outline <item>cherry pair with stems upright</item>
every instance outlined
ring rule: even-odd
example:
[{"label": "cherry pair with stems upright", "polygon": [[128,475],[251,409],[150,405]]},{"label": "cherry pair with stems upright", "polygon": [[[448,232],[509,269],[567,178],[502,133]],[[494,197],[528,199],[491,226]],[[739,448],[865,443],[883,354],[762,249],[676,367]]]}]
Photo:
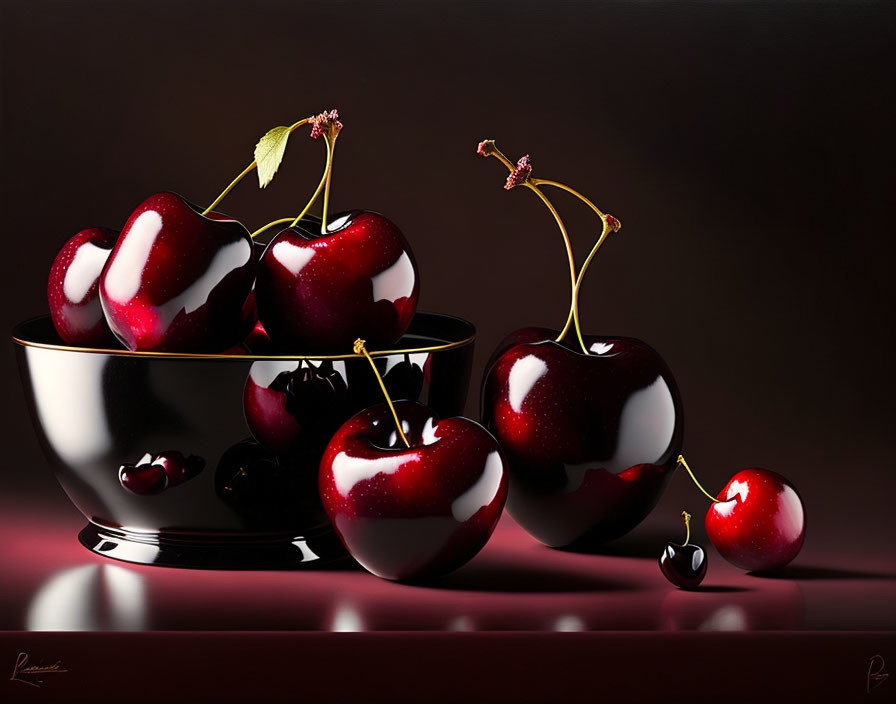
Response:
[{"label": "cherry pair with stems upright", "polygon": [[[420,290],[414,255],[398,228],[381,215],[365,211],[343,212],[327,223],[334,147],[342,125],[335,110],[270,130],[256,146],[256,158],[204,211],[174,193],[163,192],[150,197],[133,212],[119,235],[112,231],[95,229],[72,238],[56,258],[47,286],[53,322],[65,343],[87,346],[112,344],[112,334],[131,350],[217,352],[244,338],[254,325],[255,310],[275,346],[294,351],[324,351],[349,344],[358,330],[386,345],[395,342],[411,322]],[[311,137],[323,137],[327,148],[326,168],[316,190],[298,216],[274,221],[251,234],[239,222],[215,210],[223,198],[249,173],[257,168],[261,187],[270,182],[284,155],[289,136],[301,126],[311,124]],[[251,239],[272,226],[289,223],[258,256]],[[306,215],[322,193],[324,202],[320,223]]]}]

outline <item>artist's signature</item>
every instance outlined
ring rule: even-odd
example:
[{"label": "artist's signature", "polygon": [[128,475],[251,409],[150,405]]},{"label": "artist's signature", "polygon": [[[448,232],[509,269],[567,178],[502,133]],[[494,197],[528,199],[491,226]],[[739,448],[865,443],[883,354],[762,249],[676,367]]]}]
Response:
[{"label": "artist's signature", "polygon": [[866,681],[866,692],[870,694],[870,692],[884,683],[890,675],[884,669],[886,664],[884,658],[879,654],[870,658]]},{"label": "artist's signature", "polygon": [[57,661],[51,665],[29,665],[29,655],[24,652],[19,652],[15,662],[10,680],[17,681],[36,687],[40,687],[44,684],[43,675],[64,673],[68,671],[63,668],[61,661]]}]

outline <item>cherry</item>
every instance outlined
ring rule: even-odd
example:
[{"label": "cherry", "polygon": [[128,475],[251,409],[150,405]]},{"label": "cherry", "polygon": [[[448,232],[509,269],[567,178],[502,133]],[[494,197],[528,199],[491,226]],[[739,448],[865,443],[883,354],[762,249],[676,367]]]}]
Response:
[{"label": "cherry", "polygon": [[68,240],[54,259],[48,278],[47,295],[52,322],[61,339],[69,345],[88,347],[117,347],[118,343],[108,326],[104,317],[99,295],[99,278],[118,237],[118,231],[105,228],[96,227],[83,230]]},{"label": "cherry", "polygon": [[[324,508],[340,539],[354,558],[369,571],[382,578],[405,581],[430,578],[456,569],[477,554],[489,539],[502,512],[507,492],[504,457],[499,444],[481,425],[464,418],[439,419],[428,407],[409,401],[392,402],[382,386],[387,403],[373,406],[353,416],[333,436],[320,463],[319,486]],[[377,371],[360,339],[355,352],[365,355]]]},{"label": "cherry", "polygon": [[707,560],[705,551],[698,545],[690,543],[690,514],[683,510],[682,515],[684,519],[687,533],[684,544],[668,543],[659,559],[659,566],[665,577],[673,584],[683,589],[694,589],[701,583],[705,575],[707,567]]},{"label": "cherry", "polygon": [[415,260],[407,241],[395,225],[381,215],[364,210],[338,214],[322,233],[301,222],[280,232],[270,243],[261,259],[256,286],[260,320],[275,344],[302,350],[333,351],[347,348],[359,332],[379,347],[394,344],[406,330],[414,314],[419,296],[419,277]]},{"label": "cherry", "polygon": [[251,238],[247,230],[237,221],[217,213],[207,214],[175,193],[163,192],[151,196],[134,211],[125,225],[100,279],[100,297],[110,328],[130,350],[217,352],[238,341],[245,327],[244,306],[252,286],[256,265]]},{"label": "cherry", "polygon": [[682,404],[671,372],[657,353],[639,339],[583,337],[591,352],[587,355],[555,341],[519,344],[502,354],[486,375],[483,396],[485,426],[494,433],[507,454],[510,489],[507,507],[514,519],[535,538],[552,547],[596,544],[621,536],[640,522],[655,505],[674,469],[682,440]]},{"label": "cherry", "polygon": [[702,488],[683,456],[678,459],[697,486],[712,501],[705,518],[705,526],[709,539],[724,558],[739,568],[749,571],[768,571],[778,569],[790,563],[800,551],[805,538],[806,525],[805,512],[801,498],[791,483],[781,475],[764,469],[743,469],[736,473],[715,498]]},{"label": "cherry", "polygon": [[165,451],[158,453],[147,453],[134,464],[122,464],[119,470],[119,481],[123,487],[136,494],[148,494],[159,493],[170,487],[176,486],[192,478],[201,472],[205,463],[201,457],[193,455],[185,456],[179,451]]},{"label": "cherry", "polygon": [[[259,360],[252,365],[244,390],[244,410],[247,423],[254,437],[268,449],[279,455],[292,453],[301,447],[319,442],[318,438],[328,439],[349,414],[346,409],[348,387],[345,376],[345,363],[333,360],[269,361]],[[314,463],[315,467],[319,461],[319,454]]]},{"label": "cherry", "polygon": [[[642,341],[632,338],[583,336],[578,315],[579,295],[587,268],[609,234],[620,230],[619,220],[600,211],[591,201],[564,184],[532,177],[532,164],[527,155],[513,165],[489,139],[480,144],[479,154],[498,158],[511,171],[504,188],[524,187],[534,192],[551,212],[563,236],[570,265],[571,301],[566,324],[559,333],[545,328],[524,328],[509,335],[496,349],[487,368],[482,391],[483,424],[493,432],[507,453],[509,481],[508,511],[522,527],[547,546],[586,546],[619,537],[639,523],[656,503],[676,465],[683,434],[681,401],[673,375],[659,354]],[[566,190],[587,204],[601,220],[602,233],[577,274],[566,226],[540,186],[551,186]],[[574,329],[576,340],[567,342],[567,334]]]},{"label": "cherry", "polygon": [[[328,223],[329,200],[334,148],[342,127],[335,110],[310,118],[313,139],[323,137],[327,150],[327,160],[323,176],[315,192],[302,211],[270,242],[261,258],[256,286],[260,320],[275,345],[292,350],[338,351],[348,348],[359,333],[378,347],[394,344],[406,330],[414,314],[419,294],[419,277],[413,253],[400,230],[385,217],[373,212],[357,210],[338,214]],[[305,215],[323,192],[323,211],[319,221]],[[264,229],[282,221],[267,224]]]},{"label": "cherry", "polygon": [[707,533],[712,543],[725,559],[744,570],[753,571],[765,571],[779,569],[792,561],[800,551],[805,538],[805,513],[801,499],[792,484],[779,474],[763,469],[744,469],[735,474],[717,496],[718,500],[709,507],[705,520]]}]

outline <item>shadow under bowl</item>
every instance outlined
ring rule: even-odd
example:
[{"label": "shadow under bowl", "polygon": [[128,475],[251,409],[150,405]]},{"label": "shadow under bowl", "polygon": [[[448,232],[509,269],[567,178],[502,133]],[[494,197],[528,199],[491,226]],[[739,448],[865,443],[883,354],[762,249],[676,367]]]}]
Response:
[{"label": "shadow under bowl", "polygon": [[[242,355],[139,352],[77,348],[62,344],[48,315],[21,323],[12,335],[28,408],[42,447],[62,488],[89,522],[79,535],[80,542],[97,554],[132,562],[170,566],[223,568],[319,567],[344,558],[345,552],[322,511],[317,487],[318,461],[332,433],[350,416],[383,399],[367,359],[352,355]],[[467,397],[476,328],[471,323],[451,316],[418,312],[404,337],[391,350],[371,353],[392,398],[418,400],[443,417],[461,414]],[[160,485],[130,484],[119,473],[126,464],[135,473],[167,471]],[[289,430],[290,447],[272,447],[261,421],[269,424],[275,440]]]}]

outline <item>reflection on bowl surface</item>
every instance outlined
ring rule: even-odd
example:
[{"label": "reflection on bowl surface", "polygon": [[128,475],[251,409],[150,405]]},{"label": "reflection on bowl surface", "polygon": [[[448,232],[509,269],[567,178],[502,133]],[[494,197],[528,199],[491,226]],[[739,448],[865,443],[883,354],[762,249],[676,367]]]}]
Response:
[{"label": "reflection on bowl surface", "polygon": [[[339,546],[321,510],[317,490],[317,471],[321,453],[333,431],[352,415],[382,398],[366,359],[349,354],[341,356],[188,355],[73,348],[60,343],[48,316],[23,323],[14,330],[16,352],[28,406],[39,438],[65,492],[91,523],[81,540],[100,554],[139,562],[201,566],[259,566],[265,564],[312,563],[341,553]],[[441,416],[458,415],[464,408],[472,360],[474,327],[463,319],[418,312],[407,333],[390,351],[373,356],[392,396],[424,402]],[[119,471],[125,466],[138,469],[149,487],[143,494],[123,487]],[[182,457],[205,469],[184,475]]]}]

